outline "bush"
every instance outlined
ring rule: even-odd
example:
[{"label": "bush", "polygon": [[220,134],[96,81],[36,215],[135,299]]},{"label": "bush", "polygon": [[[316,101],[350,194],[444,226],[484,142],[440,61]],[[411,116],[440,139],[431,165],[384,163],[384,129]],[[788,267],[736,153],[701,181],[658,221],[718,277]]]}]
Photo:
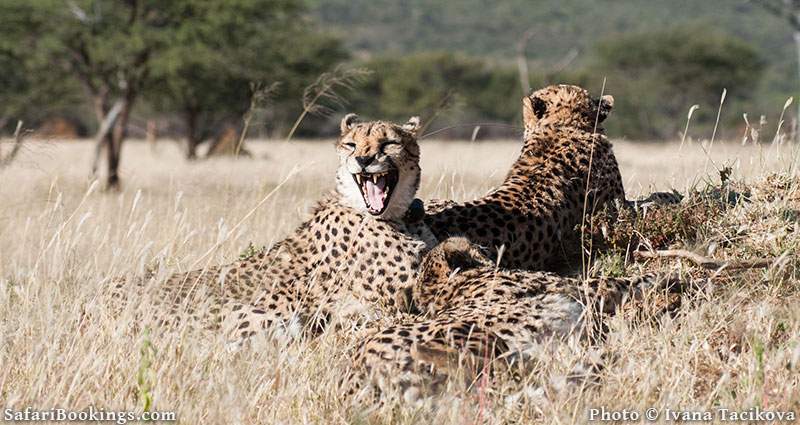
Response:
[{"label": "bush", "polygon": [[[458,125],[453,129],[439,135],[451,137],[469,137],[476,122],[517,123],[519,119],[521,94],[515,69],[494,66],[475,58],[441,52],[427,52],[405,56],[382,57],[366,61],[363,65],[374,71],[367,81],[353,97],[350,109],[372,118],[402,121],[413,115],[420,115],[424,124],[435,124],[429,129]],[[482,135],[509,135],[515,129],[488,127],[481,131]]]},{"label": "bush", "polygon": [[[725,110],[734,111],[731,106],[750,99],[761,76],[764,65],[755,49],[740,39],[702,26],[692,25],[666,30],[617,37],[600,43],[596,51],[596,62],[591,67],[596,72],[608,77],[606,91],[616,96],[614,119],[608,122],[609,131],[632,138],[675,138],[683,128],[688,110],[694,104],[700,104],[700,109],[693,119],[692,128],[713,126],[723,89],[728,89]],[[725,114],[727,123],[740,119],[740,113]]]}]

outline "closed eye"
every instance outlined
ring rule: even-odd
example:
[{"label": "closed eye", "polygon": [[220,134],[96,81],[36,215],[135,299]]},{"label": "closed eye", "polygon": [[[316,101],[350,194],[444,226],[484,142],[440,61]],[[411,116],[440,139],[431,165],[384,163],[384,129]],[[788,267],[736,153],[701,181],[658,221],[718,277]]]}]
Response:
[{"label": "closed eye", "polygon": [[349,149],[352,150],[354,150],[356,146],[355,143],[344,143],[344,146]]},{"label": "closed eye", "polygon": [[387,147],[391,146],[395,146],[400,145],[400,142],[395,140],[385,140],[381,142],[381,148],[384,149]]}]

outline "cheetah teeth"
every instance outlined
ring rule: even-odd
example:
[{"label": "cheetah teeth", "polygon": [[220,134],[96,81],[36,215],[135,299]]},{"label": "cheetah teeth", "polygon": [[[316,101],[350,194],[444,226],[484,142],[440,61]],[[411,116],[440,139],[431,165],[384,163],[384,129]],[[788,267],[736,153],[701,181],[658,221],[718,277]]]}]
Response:
[{"label": "cheetah teeth", "polygon": [[363,174],[359,174],[361,173],[354,174],[355,177],[358,184],[363,184],[364,180],[365,177],[369,179],[371,179],[374,184],[377,184],[379,179],[388,176],[388,172],[381,172],[383,173]]}]

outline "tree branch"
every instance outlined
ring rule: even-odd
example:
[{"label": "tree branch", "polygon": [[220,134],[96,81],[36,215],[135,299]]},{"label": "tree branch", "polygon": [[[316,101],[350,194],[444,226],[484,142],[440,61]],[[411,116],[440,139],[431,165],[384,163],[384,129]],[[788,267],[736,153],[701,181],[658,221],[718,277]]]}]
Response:
[{"label": "tree branch", "polygon": [[777,258],[762,258],[751,260],[739,260],[721,261],[712,259],[687,250],[677,249],[673,250],[639,251],[634,252],[634,257],[638,259],[671,258],[679,258],[688,260],[705,269],[715,270],[724,268],[731,270],[761,268],[765,268],[770,266],[776,262]]},{"label": "tree branch", "polygon": [[22,121],[18,121],[14,135],[14,145],[9,153],[6,157],[0,159],[0,168],[7,166],[12,162],[20,150],[22,145],[23,140]]},{"label": "tree branch", "polygon": [[80,22],[84,24],[89,24],[91,23],[87,13],[77,5],[74,1],[70,0],[66,2],[71,12],[76,19]]},{"label": "tree branch", "polygon": [[101,123],[95,138],[95,153],[92,165],[92,174],[96,175],[99,167],[101,151],[102,151],[102,145],[107,138],[111,130],[114,126],[123,108],[125,101],[121,99],[118,99],[103,119]]}]

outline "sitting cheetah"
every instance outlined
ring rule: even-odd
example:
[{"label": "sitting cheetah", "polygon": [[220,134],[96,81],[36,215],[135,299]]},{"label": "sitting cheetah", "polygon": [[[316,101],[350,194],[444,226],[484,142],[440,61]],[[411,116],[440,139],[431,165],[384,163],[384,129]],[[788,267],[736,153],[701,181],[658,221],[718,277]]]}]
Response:
[{"label": "sitting cheetah", "polygon": [[615,313],[627,298],[641,296],[643,291],[654,288],[656,282],[673,288],[670,278],[659,282],[654,275],[631,278],[601,278],[584,280],[561,277],[552,273],[496,269],[484,254],[464,237],[449,238],[435,247],[423,260],[419,277],[420,284],[414,288],[414,299],[424,314],[414,317],[406,317],[382,328],[375,328],[358,349],[353,366],[355,374],[344,383],[350,392],[376,389],[401,388],[404,397],[413,399],[428,387],[460,367],[472,368],[473,377],[487,365],[479,365],[487,360],[493,360],[492,367],[504,368],[521,360],[540,355],[543,343],[552,338],[562,338],[570,335],[591,336],[601,327],[603,316]]},{"label": "sitting cheetah", "polygon": [[[359,122],[353,113],[341,121],[341,134],[336,143],[340,164],[336,176],[336,189],[321,200],[309,219],[302,224],[289,236],[264,253],[223,266],[174,275],[165,282],[141,280],[137,287],[140,293],[144,285],[155,285],[156,303],[168,303],[167,316],[155,318],[162,324],[180,321],[178,313],[183,312],[191,316],[194,325],[222,331],[226,337],[237,343],[263,330],[294,336],[305,330],[317,330],[345,314],[368,317],[377,313],[407,311],[411,308],[412,289],[421,257],[436,241],[422,221],[422,206],[414,198],[420,180],[419,149],[416,138],[420,120],[415,117],[403,126],[381,121]],[[120,281],[116,286],[117,295],[124,297],[131,287]]]},{"label": "sitting cheetah", "polygon": [[614,105],[611,95],[594,100],[584,88],[568,85],[555,85],[538,90],[523,99],[523,113],[525,126],[524,143],[520,155],[499,187],[482,198],[464,203],[431,202],[425,221],[437,237],[442,240],[449,236],[461,235],[486,248],[496,250],[504,247],[500,261],[500,266],[532,270],[551,270],[560,266],[578,252],[574,247],[579,235],[575,230],[581,223],[581,217],[617,200],[624,201],[623,184],[611,144],[599,124],[605,120]]}]

